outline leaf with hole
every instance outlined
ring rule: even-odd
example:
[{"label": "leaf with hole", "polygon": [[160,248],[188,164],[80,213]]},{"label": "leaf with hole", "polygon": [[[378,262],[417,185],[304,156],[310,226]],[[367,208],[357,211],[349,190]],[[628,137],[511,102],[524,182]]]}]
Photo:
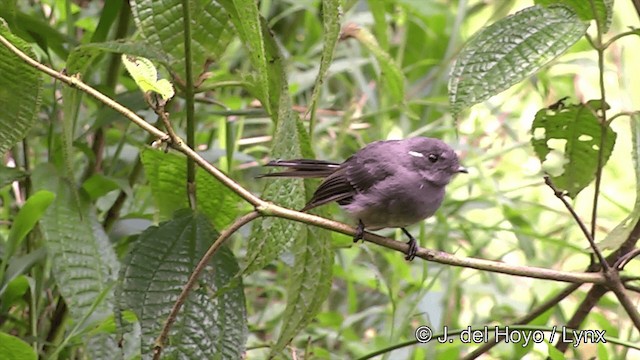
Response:
[{"label": "leaf with hole", "polygon": [[599,118],[595,115],[597,103],[591,102],[587,104],[567,105],[559,110],[541,109],[536,115],[531,128],[532,135],[531,142],[535,152],[542,164],[542,170],[549,174],[556,187],[567,192],[569,196],[573,198],[595,179],[598,166],[598,159],[602,150],[602,166],[605,165],[611,154],[616,139],[616,135],[608,124],[601,125]]}]

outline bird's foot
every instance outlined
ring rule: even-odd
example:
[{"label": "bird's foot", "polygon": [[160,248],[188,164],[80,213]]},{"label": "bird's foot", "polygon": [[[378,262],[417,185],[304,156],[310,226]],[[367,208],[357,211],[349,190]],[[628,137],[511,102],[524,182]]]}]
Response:
[{"label": "bird's foot", "polygon": [[356,243],[360,240],[363,240],[364,243],[364,225],[362,221],[360,220],[359,219],[355,234],[353,239],[354,243]]},{"label": "bird's foot", "polygon": [[404,228],[402,228],[402,230],[409,238],[409,242],[408,240],[407,244],[409,247],[406,254],[405,259],[405,260],[410,261],[412,261],[415,257],[417,253],[418,247],[416,239]]}]

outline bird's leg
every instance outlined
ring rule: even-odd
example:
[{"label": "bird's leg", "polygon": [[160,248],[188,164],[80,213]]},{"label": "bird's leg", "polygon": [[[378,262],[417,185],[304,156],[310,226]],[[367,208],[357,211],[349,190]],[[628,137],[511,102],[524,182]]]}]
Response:
[{"label": "bird's leg", "polygon": [[413,236],[404,228],[401,228],[404,233],[409,237],[409,241],[407,243],[409,247],[405,257],[406,260],[411,261],[415,258],[418,248],[417,242]]},{"label": "bird's leg", "polygon": [[355,234],[353,239],[354,243],[358,242],[359,240],[363,240],[364,243],[364,237],[363,239],[364,233],[364,225],[362,221],[360,220],[359,219]]}]

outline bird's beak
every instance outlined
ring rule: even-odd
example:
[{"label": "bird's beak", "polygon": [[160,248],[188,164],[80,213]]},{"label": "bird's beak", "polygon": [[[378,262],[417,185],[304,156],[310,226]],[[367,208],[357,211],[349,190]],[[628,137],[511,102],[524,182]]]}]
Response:
[{"label": "bird's beak", "polygon": [[460,167],[458,168],[457,172],[462,173],[466,173],[466,174],[468,173],[468,169],[462,166],[458,166]]}]

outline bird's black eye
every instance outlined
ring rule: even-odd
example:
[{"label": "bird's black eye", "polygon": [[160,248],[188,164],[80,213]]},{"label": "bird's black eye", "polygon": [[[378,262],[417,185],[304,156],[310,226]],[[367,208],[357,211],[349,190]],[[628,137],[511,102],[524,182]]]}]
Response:
[{"label": "bird's black eye", "polygon": [[439,156],[436,154],[429,154],[428,157],[429,161],[433,163],[437,162],[439,160]]}]

